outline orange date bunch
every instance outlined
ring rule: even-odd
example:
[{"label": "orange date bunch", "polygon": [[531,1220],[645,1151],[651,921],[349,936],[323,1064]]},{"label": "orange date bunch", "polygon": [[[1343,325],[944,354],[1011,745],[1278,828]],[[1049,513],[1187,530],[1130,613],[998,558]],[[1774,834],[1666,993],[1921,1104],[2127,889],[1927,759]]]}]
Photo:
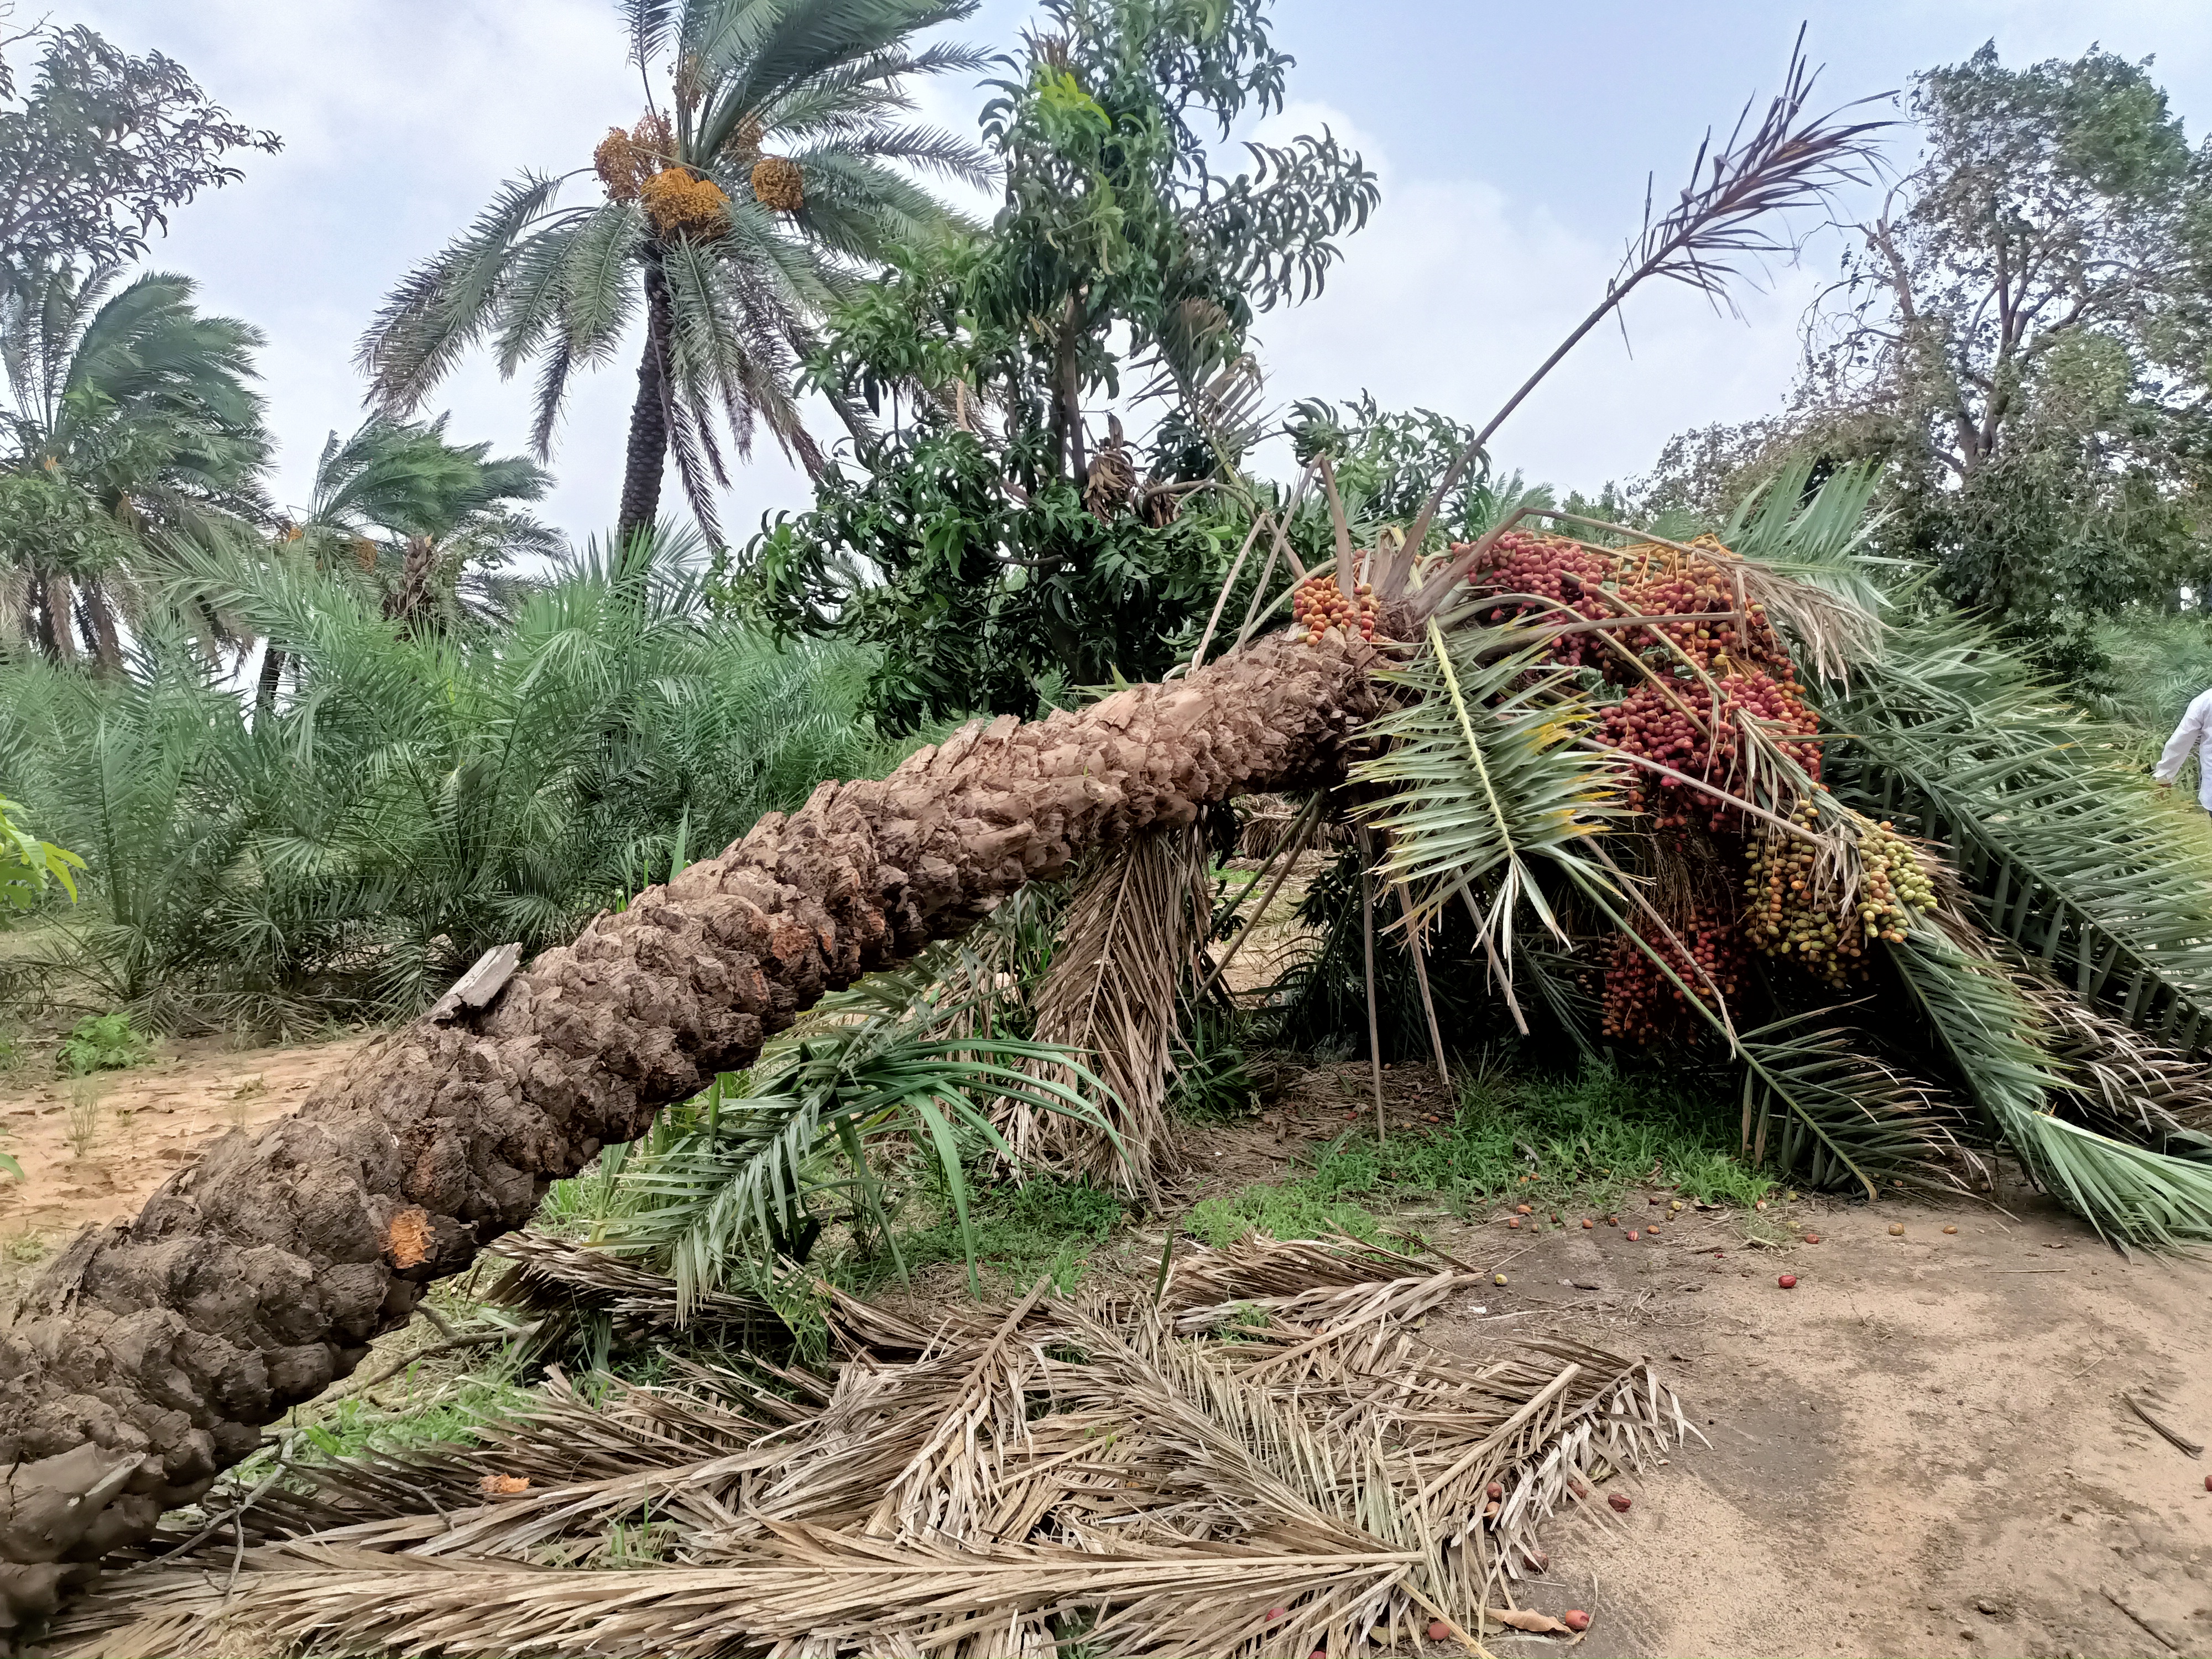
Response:
[{"label": "orange date bunch", "polygon": [[1304,631],[1309,644],[1318,644],[1328,629],[1340,627],[1370,641],[1376,636],[1377,608],[1370,583],[1358,582],[1349,598],[1340,590],[1334,574],[1306,578],[1292,592],[1293,623]]}]

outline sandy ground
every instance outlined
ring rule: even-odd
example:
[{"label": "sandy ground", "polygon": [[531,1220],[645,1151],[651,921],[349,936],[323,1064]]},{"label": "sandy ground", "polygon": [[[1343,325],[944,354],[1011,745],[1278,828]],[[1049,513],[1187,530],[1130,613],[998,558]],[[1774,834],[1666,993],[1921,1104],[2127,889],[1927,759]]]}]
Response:
[{"label": "sandy ground", "polygon": [[[2124,1394],[2191,1441],[2212,1441],[2212,1265],[2125,1261],[2032,1194],[2008,1188],[1992,1205],[1777,1203],[1765,1216],[1691,1209],[1649,1232],[1662,1208],[1636,1196],[1614,1224],[1563,1211],[1560,1225],[1457,1221],[1431,1204],[1396,1218],[1463,1261],[1509,1279],[1431,1318],[1428,1338],[1475,1357],[1556,1330],[1653,1360],[1711,1441],[1631,1481],[1632,1512],[1594,1511],[1553,1523],[1549,1572],[1522,1599],[1551,1613],[1582,1607],[1595,1620],[1576,1658],[1653,1655],[2212,1655],[2212,1501],[2207,1462],[2176,1449],[2130,1412]],[[0,1182],[0,1238],[57,1234],[125,1212],[210,1137],[276,1115],[360,1046],[357,1041],[244,1053],[185,1046],[153,1069],[114,1075],[100,1099],[106,1126],[82,1158],[69,1147],[66,1084],[0,1093],[25,1186]],[[1362,1067],[1304,1073],[1262,1117],[1197,1136],[1186,1199],[1293,1173],[1311,1141],[1341,1132],[1367,1089]],[[1446,1097],[1423,1069],[1389,1073],[1390,1133],[1416,1134]],[[1534,1637],[1493,1643],[1503,1655],[1558,1644]]]},{"label": "sandy ground", "polygon": [[234,1128],[253,1128],[296,1107],[313,1084],[344,1061],[368,1040],[364,1036],[313,1045],[242,1050],[218,1037],[167,1044],[153,1065],[78,1079],[14,1079],[0,1076],[0,1147],[23,1164],[23,1182],[0,1176],[0,1253],[17,1266],[87,1224],[130,1216],[159,1184],[212,1140]]},{"label": "sandy ground", "polygon": [[[1508,1281],[1430,1319],[1426,1337],[1474,1358],[1554,1330],[1651,1360],[1711,1442],[1630,1483],[1633,1509],[1569,1516],[1547,1534],[1552,1565],[1523,1600],[1553,1614],[1577,1607],[1594,1614],[1586,1655],[2212,1655],[2212,1462],[2184,1455],[2131,1413],[2124,1394],[2190,1441],[2212,1442],[2212,1264],[2124,1260],[2059,1209],[2010,1186],[1991,1204],[1776,1202],[1764,1216],[1690,1208],[1651,1232],[1667,1194],[1638,1194],[1611,1224],[1596,1211],[1463,1223],[1430,1208],[1401,1218],[1445,1252]],[[1369,1099],[1363,1067],[1314,1073],[1261,1121],[1208,1139],[1209,1191],[1287,1173],[1299,1142],[1343,1130],[1346,1107]],[[1389,1073],[1390,1133],[1412,1134],[1443,1097],[1424,1070]],[[1532,1637],[1493,1643],[1499,1653],[1532,1653],[1557,1643]]]}]

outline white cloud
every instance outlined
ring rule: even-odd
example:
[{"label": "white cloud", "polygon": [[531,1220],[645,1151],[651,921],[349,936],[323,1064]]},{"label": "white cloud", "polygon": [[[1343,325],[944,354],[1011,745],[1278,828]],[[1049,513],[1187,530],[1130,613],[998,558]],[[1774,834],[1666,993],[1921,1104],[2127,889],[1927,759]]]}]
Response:
[{"label": "white cloud", "polygon": [[[1364,155],[1382,179],[1382,205],[1366,229],[1349,240],[1321,299],[1262,318],[1259,331],[1274,395],[1345,398],[1369,390],[1387,407],[1427,406],[1476,425],[1485,422],[1601,298],[1621,252],[1569,231],[1544,209],[1478,179],[1425,178],[1401,168],[1341,111],[1304,104],[1267,123],[1269,133],[1317,130],[1323,123]],[[1611,319],[1592,331],[1513,414],[1492,445],[1498,461],[1537,480],[1588,489],[1647,469],[1667,435],[1685,428],[1771,411],[1796,361],[1798,319],[1819,283],[1814,272],[1785,268],[1770,272],[1770,292],[1740,291],[1741,320],[1676,284],[1641,288],[1624,307],[1628,342]]]}]

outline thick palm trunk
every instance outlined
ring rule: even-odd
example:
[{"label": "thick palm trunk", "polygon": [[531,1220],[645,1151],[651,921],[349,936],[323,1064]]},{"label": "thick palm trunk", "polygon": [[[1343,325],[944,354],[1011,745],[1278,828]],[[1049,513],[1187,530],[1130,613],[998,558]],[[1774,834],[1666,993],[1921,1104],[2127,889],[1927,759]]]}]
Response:
[{"label": "thick palm trunk", "polygon": [[648,528],[655,522],[669,440],[668,388],[665,370],[672,318],[666,282],[657,262],[648,260],[644,278],[647,301],[647,336],[638,372],[638,387],[629,425],[617,529],[618,544],[626,548],[637,532]]},{"label": "thick palm trunk", "polygon": [[160,1510],[189,1500],[257,1444],[258,1427],[353,1370],[374,1336],[406,1322],[428,1280],[464,1269],[483,1243],[528,1221],[550,1182],[574,1174],[605,1144],[635,1138],[662,1104],[690,1097],[718,1071],[739,1067],[823,993],[957,933],[1028,880],[1059,876],[1081,851],[1158,825],[1189,823],[1204,805],[1249,791],[1319,787],[1341,777],[1347,738],[1371,711],[1368,647],[1334,634],[1316,647],[1279,635],[1176,684],[1134,687],[1079,713],[973,726],[877,782],[824,783],[797,814],[768,816],[742,841],[539,957],[484,1010],[398,1030],[258,1139],[234,1132],[164,1186],[134,1222],[86,1232],[39,1278],[0,1336],[0,1604],[34,1615],[82,1561],[149,1532]]}]

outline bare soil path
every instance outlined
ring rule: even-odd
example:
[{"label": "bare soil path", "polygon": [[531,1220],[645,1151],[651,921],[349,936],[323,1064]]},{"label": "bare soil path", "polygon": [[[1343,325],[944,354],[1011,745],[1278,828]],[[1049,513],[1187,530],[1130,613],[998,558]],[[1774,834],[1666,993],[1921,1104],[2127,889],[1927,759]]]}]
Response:
[{"label": "bare soil path", "polygon": [[0,1075],[0,1148],[22,1164],[26,1179],[20,1183],[0,1175],[0,1244],[16,1266],[88,1223],[131,1216],[167,1177],[216,1138],[235,1127],[251,1129],[295,1109],[315,1082],[347,1062],[368,1039],[365,1034],[315,1044],[241,1049],[222,1038],[191,1039],[167,1045],[152,1065],[81,1078],[15,1080]]},{"label": "bare soil path", "polygon": [[[2125,1395],[2189,1441],[2212,1444],[2212,1262],[2123,1259],[2056,1206],[2010,1185],[1998,1202],[1775,1202],[1764,1215],[1688,1207],[1677,1218],[1638,1193],[1612,1225],[1596,1211],[1462,1223],[1428,1207],[1403,1218],[1444,1251],[1509,1281],[1431,1316],[1426,1339],[1475,1357],[1553,1332],[1651,1358],[1711,1442],[1625,1486],[1634,1505],[1623,1517],[1596,1505],[1549,1530],[1550,1566],[1522,1600],[1553,1614],[1577,1607],[1595,1615],[1578,1656],[2212,1655],[2212,1455],[2191,1458],[2133,1414]],[[1370,1097],[1362,1066],[1310,1075],[1262,1121],[1207,1140],[1205,1158],[1222,1170],[1211,1190],[1290,1172],[1284,1154],[1309,1135],[1341,1132],[1347,1107]],[[1423,1070],[1390,1073],[1391,1133],[1417,1133],[1443,1097]],[[1498,1654],[1539,1652],[1555,1641],[1510,1638],[1492,1642]]]}]

